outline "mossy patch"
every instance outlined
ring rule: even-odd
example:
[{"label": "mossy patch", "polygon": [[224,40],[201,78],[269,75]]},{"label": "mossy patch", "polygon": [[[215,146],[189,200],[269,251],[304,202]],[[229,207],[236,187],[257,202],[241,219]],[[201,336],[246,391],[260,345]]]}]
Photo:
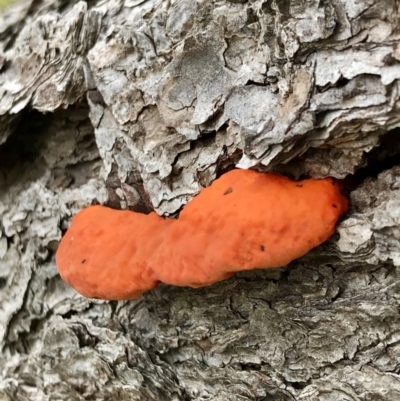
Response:
[{"label": "mossy patch", "polygon": [[6,7],[15,2],[17,1],[15,0],[0,0],[0,12],[2,12]]}]

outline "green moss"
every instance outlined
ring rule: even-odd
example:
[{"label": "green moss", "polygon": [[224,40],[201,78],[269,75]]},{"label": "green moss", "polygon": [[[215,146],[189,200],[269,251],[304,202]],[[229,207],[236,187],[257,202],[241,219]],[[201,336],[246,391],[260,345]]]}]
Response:
[{"label": "green moss", "polygon": [[4,10],[7,6],[15,2],[17,0],[0,0],[0,12]]}]

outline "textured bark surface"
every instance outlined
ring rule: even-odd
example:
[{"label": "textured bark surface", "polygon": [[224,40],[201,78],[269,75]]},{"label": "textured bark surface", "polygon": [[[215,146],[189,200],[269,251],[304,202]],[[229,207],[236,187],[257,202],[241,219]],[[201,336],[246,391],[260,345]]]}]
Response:
[{"label": "textured bark surface", "polygon": [[[163,0],[93,0],[89,2],[21,0],[0,14],[0,349],[0,400],[148,400],[367,401],[400,399],[400,155],[400,4],[394,0]],[[58,242],[74,213],[93,202],[143,212],[154,209],[163,216],[176,216],[182,206],[215,178],[233,167],[280,171],[295,178],[303,176],[344,178],[352,174],[351,208],[331,240],[284,269],[240,273],[229,280],[203,289],[177,288],[162,285],[133,302],[106,302],[83,298],[61,281],[53,261]]]}]

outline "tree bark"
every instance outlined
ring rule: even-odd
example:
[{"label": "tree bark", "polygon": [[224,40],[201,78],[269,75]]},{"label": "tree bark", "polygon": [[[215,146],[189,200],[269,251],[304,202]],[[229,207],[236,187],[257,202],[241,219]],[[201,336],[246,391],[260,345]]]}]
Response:
[{"label": "tree bark", "polygon": [[[168,0],[44,1],[22,0],[0,13],[0,349],[0,400],[150,400],[363,401],[400,399],[399,291],[400,287],[400,58],[399,3],[394,0]],[[351,191],[351,207],[330,240],[286,268],[240,273],[228,280],[199,290],[161,285],[134,301],[108,302],[81,297],[58,277],[54,257],[57,245],[75,212],[93,203],[175,218],[184,204],[216,178],[234,167],[277,171],[297,179],[306,176],[343,178]]]}]

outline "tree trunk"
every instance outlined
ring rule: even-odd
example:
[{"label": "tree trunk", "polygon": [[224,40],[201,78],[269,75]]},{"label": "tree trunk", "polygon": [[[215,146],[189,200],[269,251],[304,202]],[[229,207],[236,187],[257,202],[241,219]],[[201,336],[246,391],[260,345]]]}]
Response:
[{"label": "tree trunk", "polygon": [[[0,400],[150,400],[363,401],[400,399],[400,166],[400,29],[400,3],[394,0],[175,0],[43,1],[23,0],[0,14],[0,349]],[[134,301],[108,302],[84,298],[62,281],[57,272],[54,256],[58,243],[75,212],[94,203],[146,213],[154,209],[159,215],[176,217],[182,206],[216,178],[234,167],[277,171],[296,179],[306,176],[343,178],[351,190],[351,207],[330,240],[285,268],[240,273],[228,280],[199,290],[161,285]]]}]

